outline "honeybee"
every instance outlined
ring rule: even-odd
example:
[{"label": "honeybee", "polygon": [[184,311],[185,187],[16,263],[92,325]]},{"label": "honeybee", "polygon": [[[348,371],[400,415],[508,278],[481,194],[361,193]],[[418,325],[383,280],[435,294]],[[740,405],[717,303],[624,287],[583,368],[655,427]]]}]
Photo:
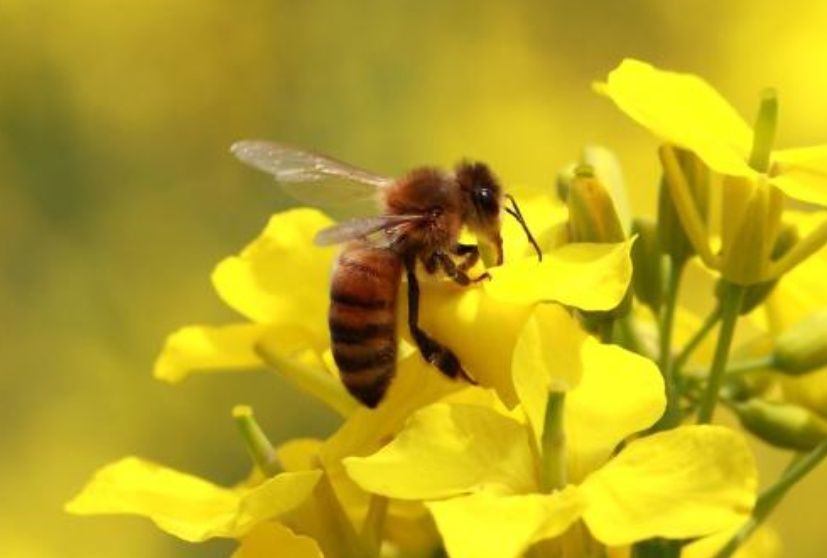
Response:
[{"label": "honeybee", "polygon": [[[475,383],[452,350],[437,341],[419,327],[420,290],[416,272],[417,260],[429,275],[441,271],[458,284],[469,285],[490,277],[487,272],[472,278],[468,273],[480,257],[478,246],[458,242],[463,225],[495,247],[497,265],[502,263],[501,213],[503,209],[519,221],[541,260],[542,255],[513,198],[505,193],[488,167],[484,163],[462,161],[451,174],[429,167],[419,167],[397,179],[380,176],[325,156],[276,143],[245,139],[232,145],[231,152],[244,163],[270,174],[297,198],[319,202],[356,201],[370,196],[379,204],[380,215],[346,220],[318,232],[313,242],[321,246],[345,243],[332,272],[328,321],[333,355],[346,389],[364,405],[374,408],[380,403],[394,375],[397,355],[396,311],[398,290],[404,270],[407,281],[409,331],[423,358],[448,377]],[[503,205],[506,198],[512,207]]]}]

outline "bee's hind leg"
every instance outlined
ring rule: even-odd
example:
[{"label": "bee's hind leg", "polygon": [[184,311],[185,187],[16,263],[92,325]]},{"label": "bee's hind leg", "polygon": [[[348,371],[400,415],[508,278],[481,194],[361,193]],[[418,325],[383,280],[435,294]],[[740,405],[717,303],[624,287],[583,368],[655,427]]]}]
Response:
[{"label": "bee's hind leg", "polygon": [[411,334],[423,357],[427,361],[437,368],[445,375],[453,379],[460,377],[473,384],[477,383],[463,368],[457,356],[448,348],[436,341],[418,326],[420,289],[415,272],[415,258],[407,258],[405,263],[408,285],[408,323]]}]

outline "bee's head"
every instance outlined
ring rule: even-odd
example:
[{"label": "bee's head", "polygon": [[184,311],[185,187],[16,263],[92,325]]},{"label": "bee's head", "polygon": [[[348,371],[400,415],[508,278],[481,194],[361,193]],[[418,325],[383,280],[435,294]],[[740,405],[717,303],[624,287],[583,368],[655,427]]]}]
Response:
[{"label": "bee's head", "polygon": [[501,264],[503,259],[502,240],[500,233],[501,220],[500,215],[503,203],[503,192],[496,178],[484,163],[463,161],[456,168],[456,179],[460,187],[464,200],[464,222],[474,233],[483,237],[493,244],[497,251],[497,265]]}]

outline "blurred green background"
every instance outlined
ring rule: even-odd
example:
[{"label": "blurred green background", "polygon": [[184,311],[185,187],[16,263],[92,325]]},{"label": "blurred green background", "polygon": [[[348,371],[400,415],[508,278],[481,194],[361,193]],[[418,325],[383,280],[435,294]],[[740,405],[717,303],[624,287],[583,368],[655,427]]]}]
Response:
[{"label": "blurred green background", "polygon": [[[223,541],[193,548],[156,531],[149,523],[138,519],[70,517],[60,509],[99,465],[133,453],[228,484],[242,478],[249,465],[228,413],[234,403],[251,403],[274,440],[329,433],[335,417],[270,374],[209,375],[170,388],[151,379],[151,364],[167,333],[185,323],[219,323],[232,317],[209,288],[211,266],[255,236],[271,212],[289,204],[267,177],[240,166],[226,151],[231,141],[246,137],[272,138],[312,148],[390,175],[421,163],[450,164],[464,155],[488,160],[507,186],[550,187],[556,170],[589,141],[611,145],[623,158],[637,211],[652,213],[655,178],[654,141],[589,88],[626,55],[705,76],[751,121],[759,89],[775,84],[783,100],[779,145],[809,145],[827,140],[827,3],[788,1],[400,2],[145,0],[141,2],[0,0],[0,350],[3,361],[0,377],[0,552],[5,556],[118,557],[223,556],[232,546]],[[802,483],[774,518],[790,557],[824,556],[823,502],[827,495],[827,475],[823,470]],[[762,469],[769,474],[780,466],[779,456],[763,450]]]}]

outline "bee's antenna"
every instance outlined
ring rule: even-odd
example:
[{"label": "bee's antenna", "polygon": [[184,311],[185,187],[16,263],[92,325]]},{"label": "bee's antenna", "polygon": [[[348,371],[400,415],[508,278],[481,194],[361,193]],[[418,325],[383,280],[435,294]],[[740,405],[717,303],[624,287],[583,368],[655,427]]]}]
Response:
[{"label": "bee's antenna", "polygon": [[539,262],[542,262],[542,252],[538,244],[530,231],[520,210],[513,196],[507,193],[504,195],[511,203],[513,207],[504,207],[505,211],[517,220],[517,221],[522,227],[529,241],[537,253]]}]

